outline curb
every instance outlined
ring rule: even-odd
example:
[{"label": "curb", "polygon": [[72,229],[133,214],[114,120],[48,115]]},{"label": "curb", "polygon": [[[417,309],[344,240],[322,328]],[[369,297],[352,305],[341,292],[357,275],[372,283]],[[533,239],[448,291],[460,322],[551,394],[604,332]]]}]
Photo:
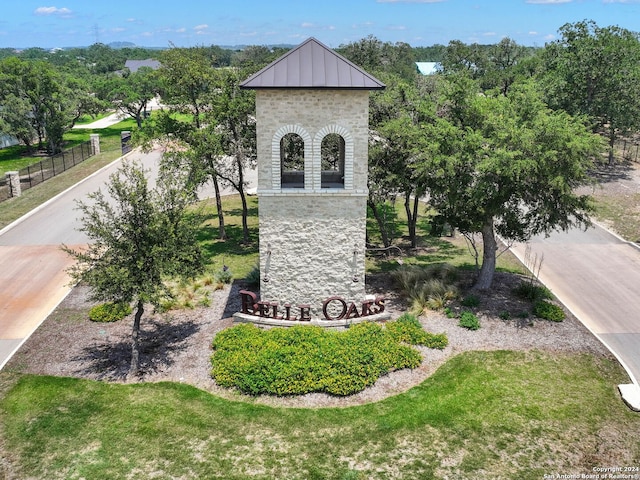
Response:
[{"label": "curb", "polygon": [[[580,321],[585,328],[601,343],[605,346],[623,368],[631,380],[632,384],[622,384],[618,385],[618,389],[625,404],[633,411],[640,412],[640,386],[632,371],[622,359],[603,339],[581,320],[579,316],[563,301],[559,299],[566,309],[570,311],[573,316]],[[599,227],[626,243],[632,245],[640,250],[639,246],[631,242],[628,242],[601,225],[594,222]],[[530,271],[519,254],[514,251],[512,247],[509,247],[509,251],[519,260],[526,269]],[[540,279],[539,281],[544,284]]]},{"label": "curb", "polygon": [[133,153],[138,151],[138,148],[137,148],[118,158],[74,184],[38,206],[28,212],[22,216],[0,230],[0,236],[21,223],[48,205],[67,193],[74,188],[109,168],[117,162],[122,161]]}]

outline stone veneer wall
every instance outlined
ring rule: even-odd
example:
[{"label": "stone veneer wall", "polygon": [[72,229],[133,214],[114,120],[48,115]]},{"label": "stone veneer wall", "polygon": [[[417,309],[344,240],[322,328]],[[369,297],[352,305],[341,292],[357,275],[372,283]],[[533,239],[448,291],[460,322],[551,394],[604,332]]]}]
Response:
[{"label": "stone veneer wall", "polygon": [[311,305],[311,318],[322,318],[322,302],[329,297],[338,296],[349,302],[361,303],[365,296],[365,231],[366,197],[362,196],[328,198],[328,196],[299,197],[278,196],[260,200],[259,212],[260,222],[261,300],[293,305],[306,304]]},{"label": "stone veneer wall", "polygon": [[[365,194],[367,189],[369,92],[365,90],[328,90],[324,89],[310,90],[303,89],[295,90],[272,89],[256,91],[256,100],[258,169],[258,192],[279,191],[279,157],[274,159],[274,144],[287,133],[298,133],[305,141],[305,174],[320,176],[320,133],[340,132],[351,145],[346,146],[353,159],[352,170],[351,189]],[[316,191],[319,181],[313,187]]]},{"label": "stone veneer wall", "polygon": [[[364,278],[368,152],[368,126],[369,92],[365,90],[291,90],[257,90],[256,98],[260,240],[261,297],[262,301],[311,305],[311,318],[320,318],[322,314],[322,301],[333,296],[339,296],[350,302],[363,302],[365,295]],[[299,134],[305,141],[305,189],[280,189],[279,140],[288,132]],[[345,140],[345,188],[320,189],[320,142],[326,133],[340,133]]]}]

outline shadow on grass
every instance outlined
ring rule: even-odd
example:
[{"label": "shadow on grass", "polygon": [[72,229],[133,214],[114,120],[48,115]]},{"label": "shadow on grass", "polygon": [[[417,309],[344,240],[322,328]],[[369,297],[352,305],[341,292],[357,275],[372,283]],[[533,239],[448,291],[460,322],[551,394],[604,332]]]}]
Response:
[{"label": "shadow on grass", "polygon": [[243,243],[243,234],[241,226],[233,225],[226,225],[225,229],[228,239],[223,241],[219,239],[219,230],[217,225],[208,224],[200,227],[198,234],[197,239],[201,246],[206,257],[211,258],[215,258],[221,255],[245,255],[257,253],[258,249],[258,233],[256,229],[250,229],[249,234],[249,243]]},{"label": "shadow on grass", "polygon": [[591,177],[599,183],[604,183],[613,182],[621,180],[631,180],[630,172],[634,169],[630,161],[621,161],[611,165],[607,163],[596,163],[591,171],[589,172]]},{"label": "shadow on grass", "polygon": [[[143,317],[140,334],[140,373],[151,373],[166,369],[174,363],[174,357],[187,348],[188,344],[187,338],[199,331],[200,327],[192,321],[179,323],[153,319],[145,320]],[[76,372],[82,376],[87,375],[101,380],[120,381],[125,380],[130,367],[131,357],[131,339],[127,337],[114,342],[106,338],[104,342],[93,344],[82,349],[81,353],[74,357],[72,361],[79,362],[84,366]]]},{"label": "shadow on grass", "polygon": [[374,258],[368,269],[368,273],[375,273],[388,272],[396,269],[400,264],[407,263],[419,265],[426,265],[451,262],[455,259],[459,258],[467,253],[465,249],[440,238],[428,236],[421,239],[422,246],[416,249],[403,248],[403,255],[385,256],[378,256]]}]

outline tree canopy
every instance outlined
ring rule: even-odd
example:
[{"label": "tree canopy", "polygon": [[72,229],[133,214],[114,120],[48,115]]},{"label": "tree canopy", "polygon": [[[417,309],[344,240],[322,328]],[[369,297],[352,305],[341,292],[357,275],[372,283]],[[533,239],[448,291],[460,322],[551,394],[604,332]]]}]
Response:
[{"label": "tree canopy", "polygon": [[546,106],[534,85],[530,82],[514,85],[506,96],[498,93],[480,95],[474,83],[464,78],[456,78],[451,83],[442,100],[441,111],[447,112],[431,124],[425,125],[424,159],[419,168],[420,178],[429,194],[429,202],[450,224],[464,233],[483,235],[483,261],[475,289],[489,289],[492,283],[496,258],[496,233],[508,241],[526,241],[534,235],[571,227],[589,225],[588,213],[591,209],[588,196],[575,193],[575,187],[588,181],[588,169],[602,149],[601,141],[584,123],[562,111],[553,111]]},{"label": "tree canopy", "polygon": [[126,163],[110,177],[106,194],[99,190],[89,195],[90,203],[80,201],[77,206],[82,213],[82,226],[80,230],[86,233],[90,242],[88,248],[75,250],[65,247],[65,251],[78,261],[68,272],[76,282],[85,282],[91,289],[91,295],[94,300],[137,305],[132,332],[132,356],[129,374],[133,376],[137,374],[139,366],[139,330],[145,304],[149,303],[158,306],[162,297],[169,294],[164,282],[170,277],[192,277],[203,269],[203,258],[197,242],[195,226],[185,212],[190,198],[185,192],[183,179],[173,177],[159,177],[156,189],[150,189],[143,168],[134,162]]},{"label": "tree canopy", "polygon": [[638,131],[640,127],[640,39],[639,34],[616,26],[598,27],[593,21],[585,21],[564,25],[559,29],[562,38],[546,46],[543,55],[544,72],[542,79],[550,105],[554,108],[560,108],[574,115],[587,115],[597,129],[605,133],[609,140],[609,161],[613,162],[613,148],[615,140],[619,135]]}]

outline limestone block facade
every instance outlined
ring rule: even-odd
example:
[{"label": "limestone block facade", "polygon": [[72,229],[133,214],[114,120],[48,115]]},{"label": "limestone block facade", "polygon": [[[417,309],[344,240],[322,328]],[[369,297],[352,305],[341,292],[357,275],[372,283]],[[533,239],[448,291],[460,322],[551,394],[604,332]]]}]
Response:
[{"label": "limestone block facade", "polygon": [[272,324],[290,324],[296,319],[335,326],[348,325],[354,318],[382,316],[384,309],[383,302],[373,303],[365,294],[366,212],[367,196],[369,91],[386,88],[382,83],[315,39],[310,38],[243,82],[240,87],[256,90],[256,117],[261,286],[259,300],[252,292],[242,292],[243,310],[235,315],[236,320]]},{"label": "limestone block facade", "polygon": [[[321,318],[322,301],[332,296],[339,296],[350,302],[363,302],[365,295],[364,271],[366,225],[368,112],[369,100],[368,91],[318,90],[263,90],[256,93],[260,239],[261,298],[272,302],[310,305],[312,318]],[[340,188],[321,188],[321,143],[324,137],[332,132],[344,138],[344,186]],[[281,184],[281,140],[287,133],[296,133],[304,142],[304,188],[290,188]]]}]

